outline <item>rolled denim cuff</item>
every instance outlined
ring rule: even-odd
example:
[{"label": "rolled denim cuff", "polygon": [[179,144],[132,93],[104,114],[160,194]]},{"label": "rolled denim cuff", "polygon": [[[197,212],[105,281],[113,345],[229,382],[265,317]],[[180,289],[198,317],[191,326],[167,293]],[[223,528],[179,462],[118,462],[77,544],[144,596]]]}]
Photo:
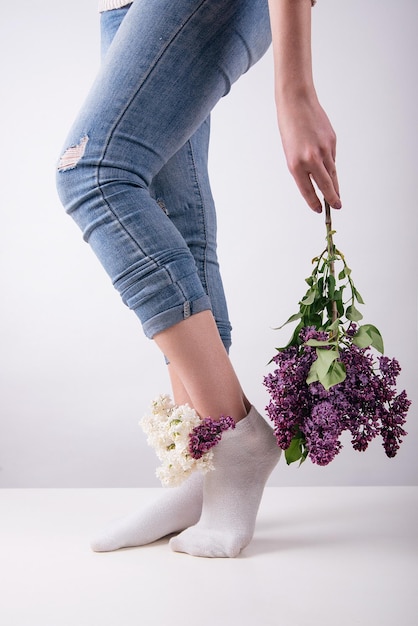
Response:
[{"label": "rolled denim cuff", "polygon": [[209,296],[205,295],[194,301],[186,301],[182,304],[162,312],[142,323],[143,330],[146,336],[151,339],[158,333],[186,319],[192,315],[207,310],[212,310]]}]

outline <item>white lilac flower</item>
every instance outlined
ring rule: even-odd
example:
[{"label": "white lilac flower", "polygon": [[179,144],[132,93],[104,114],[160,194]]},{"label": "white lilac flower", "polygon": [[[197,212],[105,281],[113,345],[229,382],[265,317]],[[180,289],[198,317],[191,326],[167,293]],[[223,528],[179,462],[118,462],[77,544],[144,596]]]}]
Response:
[{"label": "white lilac flower", "polygon": [[190,434],[201,422],[199,416],[196,411],[187,405],[175,406],[169,396],[161,394],[152,404],[150,413],[141,420],[140,424],[147,435],[147,443],[154,448],[157,455],[162,464],[157,470],[156,474],[164,486],[175,486],[181,484],[192,472],[199,470],[205,473],[213,469],[213,451],[209,450],[199,459],[193,458],[189,448],[190,442]]}]

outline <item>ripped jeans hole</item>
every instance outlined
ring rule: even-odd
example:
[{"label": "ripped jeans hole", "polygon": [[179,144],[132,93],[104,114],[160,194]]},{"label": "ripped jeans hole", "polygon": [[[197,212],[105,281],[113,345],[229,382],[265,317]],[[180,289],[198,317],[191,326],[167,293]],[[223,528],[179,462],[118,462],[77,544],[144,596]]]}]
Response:
[{"label": "ripped jeans hole", "polygon": [[60,159],[58,165],[58,171],[64,171],[69,170],[75,168],[80,159],[83,157],[89,138],[86,134],[80,141],[77,145],[69,147],[64,153]]}]

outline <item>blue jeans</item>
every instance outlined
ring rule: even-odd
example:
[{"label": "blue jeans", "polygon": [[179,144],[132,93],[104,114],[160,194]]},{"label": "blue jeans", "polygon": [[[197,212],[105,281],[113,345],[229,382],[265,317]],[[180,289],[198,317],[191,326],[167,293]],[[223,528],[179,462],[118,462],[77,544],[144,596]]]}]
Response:
[{"label": "blue jeans", "polygon": [[229,350],[231,329],[216,253],[216,215],[207,170],[210,112],[221,97],[227,94],[232,84],[262,56],[271,43],[267,0],[154,0],[148,3],[138,1],[129,6],[101,14],[103,65],[67,140],[57,171],[57,189],[66,210],[76,221],[124,301],[139,317],[146,335],[151,337],[197,312],[211,309],[225,347]]}]

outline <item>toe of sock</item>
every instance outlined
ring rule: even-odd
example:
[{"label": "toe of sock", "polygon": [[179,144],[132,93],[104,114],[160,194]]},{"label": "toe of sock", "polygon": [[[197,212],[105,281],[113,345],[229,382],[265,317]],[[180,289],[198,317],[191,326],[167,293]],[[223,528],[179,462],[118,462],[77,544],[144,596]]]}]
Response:
[{"label": "toe of sock", "polygon": [[107,535],[101,535],[91,540],[90,545],[92,551],[97,552],[107,552],[116,550],[122,547],[119,545]]}]

